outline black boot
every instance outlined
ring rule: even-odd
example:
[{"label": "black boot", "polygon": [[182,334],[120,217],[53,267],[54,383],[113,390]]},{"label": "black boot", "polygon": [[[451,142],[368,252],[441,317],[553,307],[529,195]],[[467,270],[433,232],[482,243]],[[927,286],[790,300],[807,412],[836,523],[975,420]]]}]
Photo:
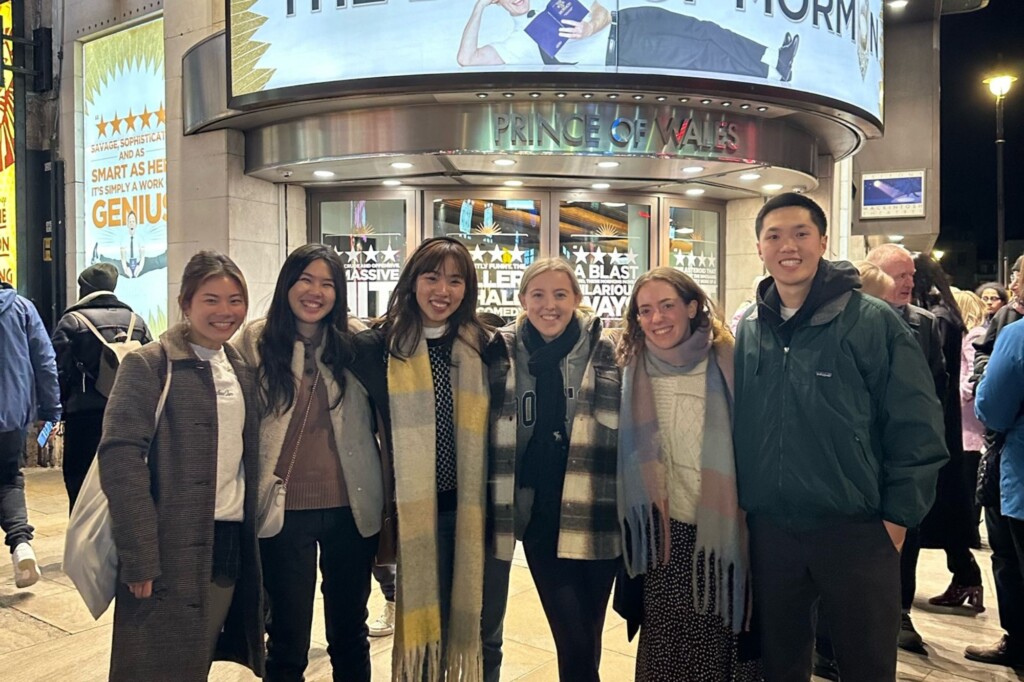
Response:
[{"label": "black boot", "polygon": [[789,82],[792,77],[793,64],[795,56],[799,46],[799,35],[792,35],[787,32],[785,39],[782,45],[779,49],[779,54],[776,69],[779,73],[783,82]]},{"label": "black boot", "polygon": [[901,619],[901,624],[898,639],[898,644],[899,648],[915,653],[922,654],[926,654],[923,644],[923,640],[920,634],[916,630],[913,624],[909,613],[903,613]]}]

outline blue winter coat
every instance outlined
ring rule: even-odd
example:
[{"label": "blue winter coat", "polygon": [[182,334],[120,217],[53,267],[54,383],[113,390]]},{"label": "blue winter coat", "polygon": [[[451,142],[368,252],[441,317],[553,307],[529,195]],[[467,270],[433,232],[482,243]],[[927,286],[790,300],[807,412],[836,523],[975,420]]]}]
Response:
[{"label": "blue winter coat", "polygon": [[0,431],[25,430],[28,425],[37,420],[51,421],[60,419],[61,409],[54,351],[47,333],[34,305],[11,289],[0,289]]},{"label": "blue winter coat", "polygon": [[1003,328],[998,337],[976,393],[975,408],[976,415],[989,429],[1006,434],[1006,441],[1001,458],[1000,483],[1002,515],[1019,520],[1024,520],[1024,409],[1024,322],[1017,321]]}]

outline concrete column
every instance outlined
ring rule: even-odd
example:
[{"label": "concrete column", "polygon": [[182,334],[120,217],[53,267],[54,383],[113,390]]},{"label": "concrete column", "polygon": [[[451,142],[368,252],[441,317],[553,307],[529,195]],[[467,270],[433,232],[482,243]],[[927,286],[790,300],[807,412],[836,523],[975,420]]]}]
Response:
[{"label": "concrete column", "polygon": [[[286,254],[289,232],[297,239],[299,231],[294,226],[301,222],[301,243],[305,243],[305,192],[300,188],[285,188],[246,176],[244,172],[244,134],[237,131],[217,131],[188,136],[183,136],[181,62],[185,52],[204,38],[225,28],[224,3],[217,0],[177,0],[164,6],[167,115],[168,201],[168,255],[169,301],[176,299],[183,267],[192,254],[201,249],[212,249],[226,253],[239,265],[247,279],[250,292],[250,318],[263,314],[269,304],[279,269]],[[177,307],[172,305],[169,320],[178,320]]]}]

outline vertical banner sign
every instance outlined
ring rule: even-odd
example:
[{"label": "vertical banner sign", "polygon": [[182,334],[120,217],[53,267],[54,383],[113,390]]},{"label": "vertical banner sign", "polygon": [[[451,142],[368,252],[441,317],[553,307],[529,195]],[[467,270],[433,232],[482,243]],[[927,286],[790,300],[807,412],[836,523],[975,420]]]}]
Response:
[{"label": "vertical banner sign", "polygon": [[[17,287],[17,253],[15,155],[14,94],[13,78],[11,74],[7,74],[5,87],[0,90],[0,281]],[[11,3],[2,3],[0,7],[0,16],[3,22],[4,32],[9,34],[12,23],[12,14]],[[3,64],[13,64],[10,41],[3,41],[2,50]]]},{"label": "vertical banner sign", "polygon": [[86,265],[106,261],[119,271],[117,295],[145,319],[155,336],[167,327],[167,233],[164,46],[163,19],[157,19],[84,44],[85,93],[83,127],[86,211],[84,240]]}]

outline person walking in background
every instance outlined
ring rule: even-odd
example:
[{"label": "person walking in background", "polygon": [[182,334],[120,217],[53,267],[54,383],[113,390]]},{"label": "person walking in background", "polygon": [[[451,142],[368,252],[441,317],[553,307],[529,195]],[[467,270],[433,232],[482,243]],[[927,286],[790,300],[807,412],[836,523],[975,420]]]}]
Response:
[{"label": "person walking in background", "polygon": [[[397,514],[397,594],[391,679],[398,681],[481,679],[481,621],[485,544],[484,514],[486,501],[487,381],[482,355],[487,333],[476,318],[477,278],[471,255],[461,241],[446,236],[425,240],[408,260],[391,295],[385,316],[371,329],[356,335],[353,372],[367,388],[378,415],[377,428],[384,447],[385,526],[392,527]],[[382,541],[381,554],[392,554]]]},{"label": "person walking in background", "polygon": [[[248,296],[244,276],[226,255],[204,250],[191,257],[182,275],[178,302],[185,321],[164,332],[158,344],[150,344],[124,357],[108,401],[98,453],[100,481],[109,503],[112,531],[119,562],[109,679],[116,682],[198,682],[206,679],[213,658],[240,662],[262,677],[264,665],[263,595],[256,521],[259,477],[257,386],[255,372],[228,342],[247,316]],[[155,415],[163,390],[167,398],[160,415]]]},{"label": "person walking in background", "polygon": [[491,389],[490,508],[491,536],[497,558],[510,563],[516,539],[521,541],[556,647],[561,682],[598,682],[604,619],[621,552],[615,476],[621,382],[611,336],[604,331],[599,317],[581,312],[582,292],[570,263],[557,257],[537,260],[523,273],[518,298],[526,314],[494,335],[487,351]]},{"label": "person walking in background", "polygon": [[755,221],[758,252],[771,276],[759,288],[757,305],[740,322],[736,353],[735,447],[740,505],[749,516],[755,618],[759,620],[765,677],[768,682],[805,682],[810,678],[814,635],[812,614],[816,601],[829,626],[843,682],[878,682],[895,680],[899,608],[899,553],[907,528],[917,526],[933,502],[936,473],[948,458],[942,436],[942,416],[929,372],[911,333],[888,304],[858,292],[859,278],[852,264],[823,260],[827,245],[827,220],[821,208],[805,195],[785,192],[764,204]]},{"label": "person walking in background", "polygon": [[978,287],[975,292],[986,307],[985,322],[986,327],[998,311],[1009,302],[1009,295],[1007,289],[997,282],[989,282]]},{"label": "person walking in background", "polygon": [[69,513],[73,508],[100,441],[107,398],[96,388],[104,351],[104,345],[82,318],[94,327],[107,342],[135,341],[144,345],[153,340],[145,321],[114,295],[118,277],[117,268],[105,262],[86,267],[78,277],[79,300],[65,310],[53,334],[63,410],[64,429],[63,476],[69,500]]},{"label": "person walking in background", "polygon": [[11,551],[16,587],[23,588],[35,584],[39,578],[39,569],[31,543],[34,529],[28,522],[24,477],[21,471],[24,458],[26,431],[30,425],[58,421],[62,415],[54,350],[35,306],[16,292],[9,284],[0,283],[0,398],[0,523]]},{"label": "person walking in background", "polygon": [[984,335],[987,306],[976,293],[968,291],[960,291],[953,294],[968,332],[964,335],[961,347],[960,380],[960,395],[964,458],[964,479],[972,509],[971,522],[971,548],[980,549],[980,535],[978,531],[981,509],[975,499],[980,458],[984,443],[985,429],[974,413],[975,386],[972,381],[975,352],[974,343]]},{"label": "person walking in background", "polygon": [[363,325],[348,318],[344,267],[335,249],[319,244],[307,244],[294,249],[282,266],[267,316],[246,326],[239,342],[241,352],[258,371],[261,401],[261,500],[270,494],[276,480],[285,482],[284,523],[279,533],[261,540],[264,583],[269,602],[266,678],[273,682],[301,682],[308,663],[319,560],[328,651],[335,680],[370,682],[371,672],[367,625],[367,602],[384,501],[379,449],[373,430],[373,414],[366,389],[351,374],[353,330]]},{"label": "person walking in background", "polygon": [[748,623],[749,572],[746,522],[737,502],[735,458],[732,440],[733,336],[715,316],[707,296],[686,274],[663,266],[638,277],[625,312],[625,329],[617,347],[623,370],[623,405],[620,411],[618,485],[626,568],[630,575],[643,575],[642,618],[635,673],[638,682],[672,679],[681,682],[713,679],[724,682],[761,681],[759,661],[740,660],[738,638]]}]

